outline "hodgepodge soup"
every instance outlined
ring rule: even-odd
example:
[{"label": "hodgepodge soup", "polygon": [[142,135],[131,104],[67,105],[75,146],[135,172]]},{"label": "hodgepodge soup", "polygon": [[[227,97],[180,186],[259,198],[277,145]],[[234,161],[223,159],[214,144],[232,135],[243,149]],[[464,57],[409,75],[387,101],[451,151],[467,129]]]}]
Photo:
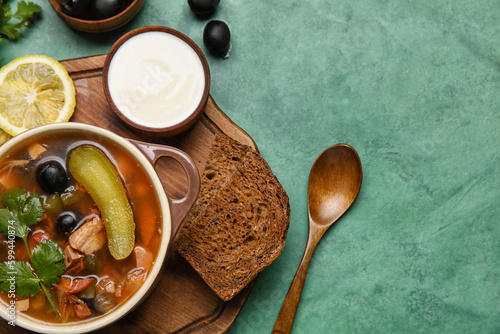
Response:
[{"label": "hodgepodge soup", "polygon": [[[0,192],[3,204],[0,208],[5,211],[9,206],[5,199],[14,198],[24,191],[34,199],[38,193],[43,211],[38,222],[28,227],[27,247],[22,238],[16,237],[14,243],[10,243],[11,238],[5,233],[0,233],[0,262],[5,275],[9,261],[24,262],[39,277],[57,276],[43,286],[20,286],[21,282],[16,282],[15,294],[10,291],[0,291],[1,302],[8,307],[15,302],[18,317],[22,315],[40,321],[52,323],[74,323],[96,318],[113,311],[137,291],[146,279],[157,255],[160,246],[162,214],[156,192],[145,170],[122,148],[106,139],[98,139],[80,134],[58,134],[26,141],[4,156],[0,162]],[[68,165],[72,152],[83,145],[102,151],[116,169],[123,185],[132,210],[135,227],[133,242],[130,255],[120,260],[114,259],[109,250],[109,234],[105,227],[103,213],[89,193],[70,173]],[[59,248],[60,262],[57,257],[38,267],[33,265],[33,260],[40,260],[41,255],[46,261],[48,254],[57,254]],[[36,292],[30,296],[19,296],[18,292],[25,294],[27,290]],[[43,168],[48,168],[50,176],[40,174]],[[57,178],[61,171],[54,166],[62,166],[63,178]]]},{"label": "hodgepodge soup", "polygon": [[205,77],[202,63],[198,55],[191,46],[177,36],[162,31],[150,31],[135,35],[120,46],[114,55],[109,66],[108,77],[108,85],[111,98],[121,113],[135,123],[152,128],[166,128],[177,124],[188,118],[197,108],[203,96],[205,85]]}]

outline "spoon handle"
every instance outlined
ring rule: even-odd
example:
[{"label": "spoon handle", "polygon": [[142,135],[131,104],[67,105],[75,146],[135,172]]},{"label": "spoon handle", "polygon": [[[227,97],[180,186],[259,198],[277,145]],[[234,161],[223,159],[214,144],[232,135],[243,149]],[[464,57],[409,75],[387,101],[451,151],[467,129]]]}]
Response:
[{"label": "spoon handle", "polygon": [[288,334],[291,330],[302,291],[311,258],[314,251],[324,231],[319,231],[311,225],[308,240],[305,251],[296,273],[281,308],[273,329],[272,334]]}]

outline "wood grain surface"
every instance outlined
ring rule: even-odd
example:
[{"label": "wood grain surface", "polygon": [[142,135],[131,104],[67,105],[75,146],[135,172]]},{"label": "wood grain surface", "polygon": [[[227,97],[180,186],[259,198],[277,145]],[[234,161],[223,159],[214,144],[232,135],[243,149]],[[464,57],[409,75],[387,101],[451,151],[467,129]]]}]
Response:
[{"label": "wood grain surface", "polygon": [[[100,333],[224,333],[230,328],[252,289],[253,282],[229,302],[224,302],[218,298],[184,259],[171,248],[157,286],[148,298],[133,311],[113,325],[96,332]],[[61,62],[67,69],[74,82],[77,92],[77,106],[71,121],[85,123],[100,126],[128,138],[173,146],[183,150],[192,157],[201,172],[204,168],[215,133],[222,132],[244,144],[257,148],[255,143],[249,135],[234,123],[221,111],[210,97],[202,117],[191,129],[175,137],[163,138],[146,138],[127,128],[111,110],[104,96],[102,85],[102,68],[106,55],[90,57],[67,60]],[[168,196],[181,199],[187,190],[184,172],[176,162],[168,158],[162,158],[156,163],[156,168]],[[0,333],[26,333],[27,331],[19,327],[13,327],[4,322],[0,322]]]}]

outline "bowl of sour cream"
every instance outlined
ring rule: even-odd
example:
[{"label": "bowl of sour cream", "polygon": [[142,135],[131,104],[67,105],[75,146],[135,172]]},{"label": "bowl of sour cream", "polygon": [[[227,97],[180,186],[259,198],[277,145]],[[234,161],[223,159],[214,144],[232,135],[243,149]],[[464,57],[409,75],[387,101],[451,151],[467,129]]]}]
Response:
[{"label": "bowl of sour cream", "polygon": [[133,30],[121,37],[112,47],[105,60],[103,71],[103,84],[104,92],[110,106],[117,116],[128,125],[142,133],[157,136],[172,136],[180,133],[190,128],[200,117],[208,100],[210,85],[210,74],[207,60],[198,45],[188,37],[179,31],[164,26],[149,26]]}]

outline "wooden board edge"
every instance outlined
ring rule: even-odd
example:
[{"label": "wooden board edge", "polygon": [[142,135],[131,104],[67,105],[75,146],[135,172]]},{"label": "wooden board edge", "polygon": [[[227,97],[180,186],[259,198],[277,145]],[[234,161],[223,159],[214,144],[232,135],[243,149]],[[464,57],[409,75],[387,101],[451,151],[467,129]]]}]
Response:
[{"label": "wooden board edge", "polygon": [[249,146],[253,148],[258,152],[258,148],[257,145],[251,136],[245,131],[231,120],[218,106],[214,100],[212,96],[209,96],[205,110],[205,114],[218,126],[221,131],[230,137],[236,139],[241,143]]},{"label": "wooden board edge", "polygon": [[66,69],[74,81],[81,78],[96,77],[102,75],[102,69],[107,55],[96,55],[92,56],[63,60],[59,61]]}]

